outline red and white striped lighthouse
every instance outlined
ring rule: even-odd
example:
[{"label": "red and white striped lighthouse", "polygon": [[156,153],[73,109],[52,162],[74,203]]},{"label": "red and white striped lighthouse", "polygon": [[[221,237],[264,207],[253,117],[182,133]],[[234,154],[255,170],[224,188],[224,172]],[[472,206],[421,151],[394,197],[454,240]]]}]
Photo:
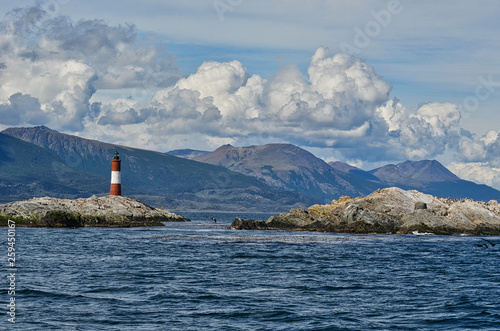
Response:
[{"label": "red and white striped lighthouse", "polygon": [[110,191],[110,195],[115,196],[121,196],[121,161],[119,158],[119,153],[116,151],[113,158],[112,163],[111,184]]}]

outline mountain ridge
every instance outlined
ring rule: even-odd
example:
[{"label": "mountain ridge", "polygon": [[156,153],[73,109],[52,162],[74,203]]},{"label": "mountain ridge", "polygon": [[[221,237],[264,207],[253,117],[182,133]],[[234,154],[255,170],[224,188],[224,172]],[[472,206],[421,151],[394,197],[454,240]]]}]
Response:
[{"label": "mountain ridge", "polygon": [[395,165],[391,164],[369,171],[369,173],[375,176],[384,182],[415,186],[432,182],[459,181],[461,179],[450,171],[436,160],[422,160],[418,161],[406,161]]},{"label": "mountain ridge", "polygon": [[61,198],[73,198],[81,196],[97,194],[109,188],[107,178],[98,175],[80,172],[69,166],[52,152],[40,147],[5,134],[0,133],[0,202],[7,202],[18,199],[26,199],[35,196],[46,195],[57,190]]},{"label": "mountain ridge", "polygon": [[[467,198],[483,201],[500,200],[500,191],[483,184],[479,184],[461,179],[450,171],[439,162],[435,160],[405,161],[395,165],[390,164],[368,171],[338,161],[327,164],[322,160],[297,146],[286,144],[269,144],[244,147],[234,147],[230,145],[224,145],[212,152],[194,159],[199,161],[220,165],[247,175],[254,176],[272,186],[298,190],[307,195],[320,199],[324,202],[329,202],[330,198],[338,198],[339,192],[351,196],[365,196],[380,188],[395,186],[407,190],[417,190],[440,197]],[[302,187],[295,186],[287,179],[303,177],[299,183]],[[334,176],[324,176],[326,166],[334,170]],[[323,190],[322,194],[311,194],[311,190]],[[308,171],[301,169],[305,164]],[[275,168],[281,168],[280,174]]]},{"label": "mountain ridge", "polygon": [[[122,186],[124,194],[157,206],[164,205],[174,210],[280,211],[320,203],[327,203],[342,196],[365,196],[380,188],[395,186],[405,189],[416,189],[425,193],[442,197],[465,198],[486,201],[500,198],[500,192],[488,186],[462,180],[435,160],[406,161],[396,165],[392,164],[368,171],[340,162],[327,163],[300,147],[290,144],[274,144],[239,147],[224,145],[212,152],[199,155],[192,160],[163,153],[107,143],[66,134],[43,127],[9,128],[1,132],[0,157],[0,203],[19,198],[25,199],[45,193],[52,193],[64,198],[74,198],[108,194],[111,158],[117,150],[122,160]],[[24,164],[35,165],[35,175],[30,177],[24,176]]]},{"label": "mountain ridge", "polygon": [[367,171],[364,170],[354,166],[339,161],[335,161],[333,162],[329,162],[328,164],[335,169],[336,169],[343,172],[352,174],[353,175],[367,180],[374,181],[380,181],[380,179],[375,176]]},{"label": "mountain ridge", "polygon": [[229,145],[224,145],[212,152],[193,159],[215,165],[219,165],[246,175],[253,176],[271,186],[283,189],[299,191],[306,195],[319,199],[324,202],[328,202],[343,195],[365,195],[382,186],[342,172],[331,167],[324,161],[316,157],[311,153],[295,145],[274,143],[275,144],[257,145],[242,147],[236,147]]},{"label": "mountain ridge", "polygon": [[393,186],[408,190],[417,190],[422,192],[440,197],[461,199],[465,198],[469,198],[480,201],[500,200],[500,191],[488,186],[461,179],[436,160],[422,160],[418,161],[406,161],[396,164],[390,164],[368,171],[354,171],[347,167],[343,167],[352,174],[361,176],[361,178],[366,178],[366,174],[374,176],[381,182],[388,186]]},{"label": "mountain ridge", "polygon": [[[4,130],[3,134],[22,140],[49,151],[68,166],[85,173],[101,176],[106,179],[107,189],[99,194],[109,193],[109,181],[111,158],[115,151],[119,151],[122,162],[122,187],[124,194],[129,194],[152,205],[167,205],[170,209],[185,210],[234,210],[273,211],[287,205],[301,206],[310,202],[316,201],[297,192],[285,192],[270,188],[259,180],[229,170],[225,168],[202,163],[157,152],[106,143],[57,132],[44,127],[34,127],[30,128],[11,128]],[[132,191],[127,191],[127,186]]]}]

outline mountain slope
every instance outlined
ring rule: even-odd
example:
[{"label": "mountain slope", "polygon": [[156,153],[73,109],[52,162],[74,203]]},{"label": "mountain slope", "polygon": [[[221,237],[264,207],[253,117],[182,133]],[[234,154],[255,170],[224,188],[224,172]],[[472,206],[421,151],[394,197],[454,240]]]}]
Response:
[{"label": "mountain slope", "polygon": [[[56,132],[45,127],[35,127],[33,128],[8,128],[3,133],[37,145],[53,153],[67,165],[86,173],[105,177],[107,189],[102,194],[108,193],[111,159],[115,151],[119,151],[122,162],[122,182],[124,195],[132,195],[141,200],[158,205],[165,204],[170,208],[183,209],[248,210],[267,211],[291,205],[301,205],[315,202],[295,192],[284,192],[273,189],[253,178],[219,167],[156,152],[115,145]],[[134,191],[126,191],[126,186]]]},{"label": "mountain slope", "polygon": [[69,166],[53,153],[42,148],[4,134],[0,133],[0,201],[5,202],[30,198],[37,196],[50,195],[56,192],[60,198],[73,198],[97,194],[109,189],[108,176],[105,177],[81,172]]},{"label": "mountain slope", "polygon": [[328,164],[335,169],[345,173],[348,173],[355,176],[366,180],[375,181],[379,181],[381,180],[372,174],[359,168],[355,167],[343,162],[336,161],[334,162],[329,162]]},{"label": "mountain slope", "polygon": [[420,161],[406,161],[396,165],[390,164],[370,171],[368,172],[385,182],[418,187],[433,182],[457,181],[462,180],[452,173],[437,161],[433,160],[424,160]]},{"label": "mountain slope", "polygon": [[215,151],[195,158],[195,160],[215,165],[219,165],[246,175],[255,177],[271,186],[289,190],[296,190],[308,196],[319,199],[324,202],[328,202],[342,195],[351,195],[356,196],[368,194],[380,187],[379,184],[369,182],[352,175],[334,169],[325,162],[312,154],[296,146],[288,144],[269,144],[260,146],[236,147],[229,145],[222,146]]},{"label": "mountain slope", "polygon": [[369,171],[369,173],[375,176],[388,185],[393,186],[397,186],[406,189],[416,189],[425,193],[441,197],[450,197],[459,199],[464,198],[471,198],[475,200],[488,201],[493,199],[497,200],[500,199],[500,191],[494,189],[490,187],[463,180],[456,176],[440,163],[434,160],[424,160],[420,161],[408,161],[395,165],[391,164]]}]

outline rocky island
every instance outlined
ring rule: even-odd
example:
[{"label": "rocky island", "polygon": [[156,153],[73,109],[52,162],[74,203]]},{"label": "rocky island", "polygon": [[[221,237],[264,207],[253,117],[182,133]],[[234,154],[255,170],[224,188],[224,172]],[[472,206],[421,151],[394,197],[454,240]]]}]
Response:
[{"label": "rocky island", "polygon": [[327,205],[314,205],[306,209],[293,209],[287,213],[270,217],[267,221],[245,220],[236,217],[230,227],[234,229],[268,229],[337,232],[350,233],[387,233],[398,234],[415,233],[500,235],[500,205],[498,201],[481,202],[468,199],[459,200],[435,197],[413,190],[407,191],[394,187],[384,189],[380,189],[365,197],[352,198],[343,196]]},{"label": "rocky island", "polygon": [[10,203],[0,208],[0,226],[6,226],[9,219],[16,222],[16,226],[37,227],[125,227],[148,226],[163,226],[163,222],[173,221],[178,222],[189,221],[189,219],[164,210],[152,207],[134,199],[121,196],[109,196],[102,197],[94,196],[89,198],[73,199],[60,199],[49,197],[44,197]]}]

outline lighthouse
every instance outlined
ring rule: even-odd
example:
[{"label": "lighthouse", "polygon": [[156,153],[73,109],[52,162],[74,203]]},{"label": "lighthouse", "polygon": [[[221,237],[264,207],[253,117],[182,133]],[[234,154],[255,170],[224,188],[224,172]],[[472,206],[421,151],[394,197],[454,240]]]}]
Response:
[{"label": "lighthouse", "polygon": [[113,158],[112,163],[111,184],[110,191],[110,195],[115,196],[121,196],[121,161],[119,158],[119,153],[116,151]]}]

